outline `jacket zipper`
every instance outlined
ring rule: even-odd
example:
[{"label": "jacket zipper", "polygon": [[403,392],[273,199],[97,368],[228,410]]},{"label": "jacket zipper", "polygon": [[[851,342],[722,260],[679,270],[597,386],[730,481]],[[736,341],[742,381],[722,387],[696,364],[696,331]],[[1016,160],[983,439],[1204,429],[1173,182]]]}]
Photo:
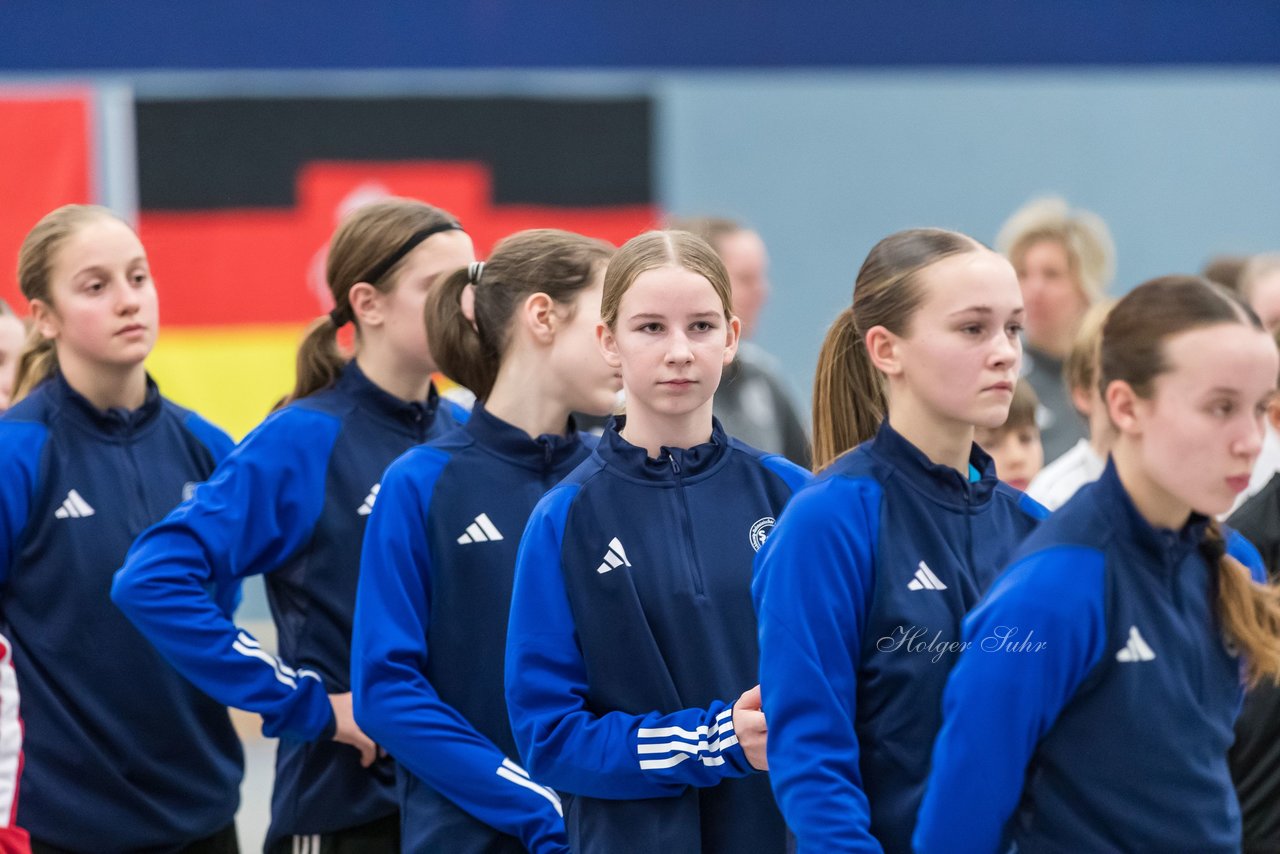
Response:
[{"label": "jacket zipper", "polygon": [[683,483],[681,469],[678,462],[674,456],[669,456],[675,478],[682,508],[682,518],[687,554],[694,591],[699,596],[705,596],[704,580],[694,544],[691,516]]}]

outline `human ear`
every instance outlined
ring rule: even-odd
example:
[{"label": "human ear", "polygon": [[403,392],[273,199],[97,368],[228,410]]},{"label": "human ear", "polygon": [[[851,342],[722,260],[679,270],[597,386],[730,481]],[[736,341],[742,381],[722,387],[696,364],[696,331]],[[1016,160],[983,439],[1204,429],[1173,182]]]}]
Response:
[{"label": "human ear", "polygon": [[597,335],[597,343],[606,362],[611,368],[620,369],[622,360],[617,347],[617,341],[613,331],[603,322],[599,322],[596,327]]},{"label": "human ear", "polygon": [[29,302],[32,314],[32,323],[35,329],[45,338],[51,340],[56,340],[60,332],[60,321],[51,304],[43,300],[34,299]]},{"label": "human ear", "polygon": [[868,330],[864,339],[866,348],[872,363],[879,371],[888,377],[900,376],[903,371],[898,347],[899,337],[883,326],[875,326]]},{"label": "human ear", "polygon": [[555,302],[550,296],[539,291],[527,297],[521,307],[519,314],[521,321],[539,343],[549,344],[554,340],[558,318],[555,312]]},{"label": "human ear", "polygon": [[1141,436],[1144,428],[1143,423],[1147,402],[1140,398],[1129,384],[1122,380],[1114,380],[1107,387],[1105,393],[1105,401],[1110,419],[1120,433],[1132,436]]},{"label": "human ear", "polygon": [[727,366],[732,363],[737,353],[741,332],[741,324],[740,319],[736,316],[732,316],[727,324],[726,337],[726,348],[723,360],[723,364]]},{"label": "human ear", "polygon": [[352,286],[348,292],[348,301],[351,307],[353,316],[361,326],[377,326],[382,324],[385,320],[382,303],[382,294],[371,284],[364,282],[358,282]]}]

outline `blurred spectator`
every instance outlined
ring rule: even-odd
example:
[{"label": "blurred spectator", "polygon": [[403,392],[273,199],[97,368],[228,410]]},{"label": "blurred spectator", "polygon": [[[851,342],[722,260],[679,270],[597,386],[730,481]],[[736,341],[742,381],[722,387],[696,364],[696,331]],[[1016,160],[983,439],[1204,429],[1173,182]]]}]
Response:
[{"label": "blurred spectator", "polygon": [[1036,416],[1039,402],[1031,385],[1023,379],[1016,385],[1006,422],[998,428],[976,428],[974,441],[994,459],[998,478],[1018,490],[1026,491],[1031,480],[1042,469],[1044,456]]},{"label": "blurred spectator", "polygon": [[8,409],[12,397],[18,362],[26,335],[26,326],[4,300],[0,298],[0,414]]},{"label": "blurred spectator", "polygon": [[1083,316],[1090,306],[1104,296],[1114,274],[1114,248],[1107,226],[1095,213],[1072,209],[1060,198],[1034,199],[1011,216],[1000,229],[995,247],[1007,256],[1017,272],[1026,306],[1026,345],[1024,353],[1024,374],[1033,386],[1042,404],[1038,415],[1046,460],[1054,461],[1085,435],[1084,424],[1075,412],[1062,379],[1063,365]]},{"label": "blurred spectator", "polygon": [[1249,258],[1248,256],[1228,255],[1218,255],[1210,259],[1200,272],[1203,277],[1224,287],[1234,292],[1238,292],[1240,275]]},{"label": "blurred spectator", "polygon": [[1071,449],[1043,469],[1032,481],[1027,490],[1029,495],[1050,510],[1060,508],[1081,486],[1100,478],[1115,435],[1099,386],[1099,348],[1106,319],[1114,303],[1113,299],[1096,303],[1085,315],[1064,364],[1063,376],[1072,404],[1088,424],[1088,436],[1079,440]]},{"label": "blurred spectator", "polygon": [[1249,259],[1242,270],[1238,281],[1240,294],[1250,305],[1262,321],[1266,329],[1273,332],[1280,328],[1280,254],[1258,254]]},{"label": "blurred spectator", "polygon": [[721,384],[715,396],[714,412],[728,434],[762,450],[779,454],[804,467],[810,466],[809,440],[798,408],[782,376],[781,366],[773,356],[749,340],[756,331],[760,314],[769,294],[768,257],[764,243],[756,232],[732,220],[710,217],[673,220],[671,228],[689,231],[703,238],[715,248],[724,262],[730,277],[734,311],[742,325],[742,335],[736,360],[725,369]]}]

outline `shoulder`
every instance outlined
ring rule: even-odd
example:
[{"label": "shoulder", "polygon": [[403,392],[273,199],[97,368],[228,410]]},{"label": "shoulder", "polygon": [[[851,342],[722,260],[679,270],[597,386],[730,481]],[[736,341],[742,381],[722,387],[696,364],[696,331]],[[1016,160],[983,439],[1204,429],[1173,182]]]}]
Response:
[{"label": "shoulder", "polygon": [[997,578],[991,589],[975,611],[981,610],[988,614],[993,611],[1068,617],[1089,612],[1097,612],[1104,600],[1106,561],[1104,550],[1093,546],[1067,543],[1048,543],[1022,556]]},{"label": "shoulder", "polygon": [[322,463],[327,462],[345,423],[339,415],[325,408],[318,408],[312,405],[313,397],[289,405],[271,414],[244,438],[228,455],[228,459],[240,462],[256,461],[266,468],[286,468],[292,465]]},{"label": "shoulder", "polygon": [[1029,495],[1014,488],[1005,483],[1001,482],[996,485],[995,494],[997,498],[1013,506],[1022,515],[1034,522],[1044,521],[1049,515],[1049,510]]},{"label": "shoulder", "polygon": [[174,418],[212,454],[215,460],[219,461],[228,455],[235,446],[234,440],[224,431],[194,411],[182,407],[166,398],[163,403],[166,412]]},{"label": "shoulder", "polygon": [[38,461],[45,447],[49,434],[49,426],[39,421],[30,421],[10,416],[14,414],[15,410],[10,410],[6,417],[0,420],[0,471],[10,471],[15,467],[30,468]]},{"label": "shoulder", "polygon": [[744,456],[767,470],[782,480],[792,492],[797,491],[812,479],[812,473],[780,455],[763,451],[747,444],[736,438],[730,438],[729,443],[732,450]]}]

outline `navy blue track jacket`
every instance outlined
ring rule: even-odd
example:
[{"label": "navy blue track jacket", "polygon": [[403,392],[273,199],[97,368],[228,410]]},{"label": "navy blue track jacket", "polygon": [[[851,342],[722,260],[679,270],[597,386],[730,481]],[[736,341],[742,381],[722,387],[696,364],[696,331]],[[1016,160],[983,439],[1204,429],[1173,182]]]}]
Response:
[{"label": "navy blue track jacket", "polygon": [[[170,851],[212,834],[231,823],[238,805],[242,763],[241,746],[225,709],[183,678],[109,601],[110,578],[136,536],[175,507],[233,447],[229,437],[196,415],[162,398],[149,378],[145,402],[138,410],[98,410],[56,373],[0,418],[0,573],[4,634],[11,639],[25,725],[25,760],[17,820],[38,841],[75,851]],[[229,619],[239,588],[230,582],[213,590],[210,607]]]},{"label": "navy blue track jacket", "polygon": [[[263,715],[263,734],[280,737],[268,845],[285,836],[328,833],[358,826],[396,812],[394,763],[384,759],[362,769],[356,749],[331,741],[334,723],[328,694],[349,691],[350,642],[362,538],[386,466],[407,449],[455,426],[466,414],[431,391],[426,403],[404,402],[373,384],[352,361],[334,386],[274,412],[239,445],[194,497],[144,533],[130,551],[112,589],[112,598],[176,668],[218,701]],[[263,573],[278,636],[278,657],[269,654],[210,600],[205,585],[231,583]]]},{"label": "navy blue track jacket", "polygon": [[838,459],[794,498],[758,557],[754,592],[760,623],[762,694],[769,727],[768,753],[773,791],[802,852],[907,852],[928,773],[931,746],[941,723],[941,698],[946,678],[955,661],[961,621],[1006,564],[1015,547],[1046,513],[1036,502],[997,480],[994,463],[976,444],[971,449],[969,479],[950,467],[936,465],[885,421],[874,438]]},{"label": "navy blue track jacket", "polygon": [[[1224,637],[1215,614],[1216,566],[1211,568],[1199,549],[1207,519],[1195,515],[1181,531],[1154,528],[1139,514],[1110,463],[1099,481],[1085,486],[1022,545],[1015,561],[964,624],[966,644],[943,697],[945,722],[937,741],[930,783],[914,841],[921,852],[1018,852],[1154,851],[1210,854],[1240,850],[1240,813],[1226,758],[1242,697],[1241,663]],[[1252,570],[1256,581],[1266,578],[1257,551],[1238,534],[1226,530],[1228,551]]]},{"label": "navy blue track jacket", "polygon": [[525,531],[518,556],[506,661],[506,695],[516,744],[534,780],[569,794],[564,815],[571,849],[580,852],[650,851],[672,854],[784,850],[786,833],[763,774],[753,774],[734,732],[732,706],[740,694],[756,685],[758,660],[750,588],[752,556],[807,473],[780,457],[765,454],[728,438],[716,421],[710,442],[688,449],[663,449],[659,460],[621,438],[617,421],[607,428],[594,454],[538,504]]},{"label": "navy blue track jacket", "polygon": [[567,851],[561,803],[555,792],[533,781],[518,763],[503,693],[503,664],[517,548],[531,511],[545,492],[565,477],[589,454],[596,437],[545,435],[535,439],[477,406],[466,426],[402,456],[385,474],[378,504],[366,532],[353,641],[352,677],[358,724],[397,759],[401,777],[404,850],[486,854]]}]

